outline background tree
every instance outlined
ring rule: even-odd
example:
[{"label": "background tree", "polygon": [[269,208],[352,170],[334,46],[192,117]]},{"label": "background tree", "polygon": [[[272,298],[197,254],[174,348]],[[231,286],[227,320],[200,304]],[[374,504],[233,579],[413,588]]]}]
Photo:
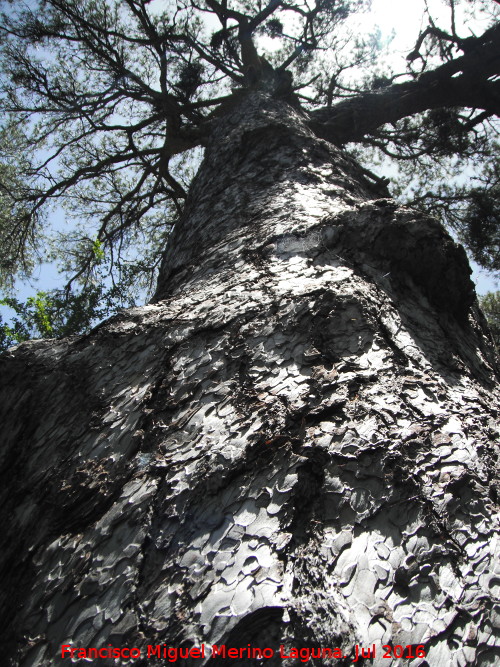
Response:
[{"label": "background tree", "polygon": [[[348,5],[334,2],[315,4],[210,2],[170,7],[141,0],[70,2],[54,0],[14,7],[5,19],[9,70],[16,61],[18,84],[4,90],[5,109],[50,119],[47,141],[59,135],[60,176],[41,170],[48,182],[35,198],[39,168],[4,189],[14,214],[3,219],[15,230],[35,230],[44,201],[75,196],[101,216],[99,226],[75,238],[81,274],[103,269],[117,231],[126,239],[135,227],[127,213],[149,204],[146,188],[173,212],[157,230],[169,234],[161,258],[155,297],[149,305],[119,313],[83,336],[23,343],[1,356],[0,522],[6,527],[0,558],[2,651],[8,667],[48,666],[62,659],[61,644],[79,648],[73,658],[89,659],[88,647],[138,647],[138,666],[165,663],[164,647],[226,646],[243,650],[235,664],[299,665],[305,656],[290,650],[316,651],[310,663],[327,664],[318,647],[338,648],[330,663],[345,666],[372,645],[371,665],[494,665],[499,661],[498,603],[500,548],[498,516],[498,366],[474,293],[465,252],[427,212],[397,204],[388,194],[388,182],[355,160],[345,143],[392,152],[396,129],[403,138],[407,116],[440,157],[440,146],[464,147],[456,123],[484,124],[485,137],[498,104],[498,23],[487,25],[479,36],[461,36],[453,3],[449,31],[431,24],[418,39],[404,78],[354,88],[345,69],[349,61],[364,64],[362,48],[340,55]],[[202,146],[205,155],[187,193],[175,167],[176,156]],[[442,138],[428,114],[459,109]],[[281,49],[265,56],[259,43],[261,29],[281,41]],[[320,57],[333,38],[340,45],[329,69]],[[224,664],[234,656],[211,658],[208,651],[191,664]],[[248,656],[248,646],[273,650],[271,659]],[[207,14],[219,22],[207,35],[199,17]],[[18,132],[39,132],[26,118]],[[34,35],[41,40],[38,61],[32,50]],[[39,316],[49,308],[47,301],[34,305]],[[24,160],[33,159],[26,141]]]},{"label": "background tree", "polygon": [[103,319],[115,303],[109,303],[109,294],[102,285],[92,285],[80,293],[68,295],[65,291],[52,290],[50,293],[38,291],[34,297],[29,297],[24,303],[13,297],[8,297],[0,301],[0,305],[8,306],[15,312],[15,316],[10,323],[3,323],[0,315],[0,350],[6,350],[12,346],[27,340],[41,338],[58,338],[73,335],[90,329],[95,322]]}]

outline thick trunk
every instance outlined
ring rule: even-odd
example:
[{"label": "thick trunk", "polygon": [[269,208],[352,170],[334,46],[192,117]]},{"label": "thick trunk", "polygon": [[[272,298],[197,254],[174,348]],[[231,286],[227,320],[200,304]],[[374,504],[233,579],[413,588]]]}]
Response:
[{"label": "thick trunk", "polygon": [[[166,665],[165,658],[147,658],[148,646],[206,647],[206,657],[185,659],[183,665],[227,664],[209,657],[209,646],[273,648],[275,657],[226,659],[229,665],[299,665],[301,658],[281,658],[278,647],[340,648],[343,657],[311,659],[311,664],[351,665],[357,646],[376,651],[363,665],[492,665],[500,658],[497,602],[500,585],[495,442],[497,435],[494,361],[474,299],[465,256],[436,222],[381,197],[356,164],[310,132],[300,112],[257,94],[216,127],[192,188],[185,215],[175,230],[166,253],[155,303],[114,317],[84,338],[24,344],[3,357],[2,513],[11,530],[2,551],[4,657],[9,665],[61,665],[61,647],[138,647],[142,659],[101,659],[100,664]],[[414,659],[385,658],[382,645],[410,646]]]}]

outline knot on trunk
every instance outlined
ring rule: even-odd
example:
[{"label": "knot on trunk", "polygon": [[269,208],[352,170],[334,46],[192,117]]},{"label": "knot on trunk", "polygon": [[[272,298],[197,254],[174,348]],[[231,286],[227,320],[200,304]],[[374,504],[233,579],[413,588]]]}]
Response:
[{"label": "knot on trunk", "polygon": [[397,208],[395,204],[388,205],[388,199],[367,202],[353,221],[350,215],[335,234],[326,234],[335,239],[335,245],[349,256],[366,263],[399,279],[393,283],[405,286],[410,278],[412,285],[417,287],[439,311],[450,314],[461,322],[466,320],[469,310],[475,299],[474,285],[470,278],[471,271],[464,248],[454,241],[439,222],[414,210]]}]

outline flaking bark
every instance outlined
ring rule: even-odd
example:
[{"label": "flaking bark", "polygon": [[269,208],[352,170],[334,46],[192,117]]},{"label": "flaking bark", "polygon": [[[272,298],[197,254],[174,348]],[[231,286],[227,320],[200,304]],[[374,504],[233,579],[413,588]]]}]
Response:
[{"label": "flaking bark", "polygon": [[[2,357],[2,525],[10,527],[2,553],[2,643],[9,666],[68,664],[58,658],[63,642],[76,646],[115,646],[182,645],[341,647],[345,657],[330,664],[350,665],[355,645],[379,647],[373,666],[404,664],[382,658],[381,644],[424,645],[428,654],[410,665],[493,665],[499,658],[498,606],[499,580],[497,418],[495,359],[475,299],[465,255],[435,220],[394,205],[343,152],[311,133],[304,114],[266,95],[255,93],[216,125],[182,218],[169,241],[154,303],[116,316],[83,338],[25,343]],[[301,662],[276,658],[261,663],[286,666]],[[129,662],[141,666],[166,663],[145,658]],[[262,664],[257,660],[230,660],[233,665]]]}]

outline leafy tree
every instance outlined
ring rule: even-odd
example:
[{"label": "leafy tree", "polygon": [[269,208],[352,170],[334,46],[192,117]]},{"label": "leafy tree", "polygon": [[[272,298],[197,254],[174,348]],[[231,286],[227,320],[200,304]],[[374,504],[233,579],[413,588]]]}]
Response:
[{"label": "leafy tree", "polygon": [[118,306],[117,298],[112,294],[112,290],[106,290],[103,284],[89,285],[85,290],[78,293],[55,290],[48,292],[38,291],[35,296],[28,297],[24,303],[11,296],[0,300],[0,305],[7,306],[16,313],[9,324],[3,323],[0,315],[0,350],[5,350],[11,346],[33,338],[56,338],[69,336],[88,331],[95,322],[101,319],[111,310],[116,310]]},{"label": "leafy tree", "polygon": [[[166,239],[185,205],[187,189],[214,120],[236,103],[246,89],[267,79],[277,92],[310,113],[310,127],[318,135],[352,149],[365,161],[367,178],[380,185],[384,181],[371,174],[371,164],[386,158],[397,161],[400,195],[438,214],[454,228],[479,262],[491,269],[498,269],[498,220],[495,214],[498,178],[495,118],[498,111],[499,35],[497,3],[464,3],[483,17],[484,32],[476,36],[458,26],[457,13],[465,4],[451,0],[449,27],[438,26],[428,10],[427,23],[408,58],[406,72],[393,72],[376,62],[381,48],[377,34],[363,40],[349,32],[349,17],[369,6],[366,0],[319,0],[315,3],[271,1],[267,4],[208,0],[201,5],[188,0],[178,3],[141,0],[32,0],[20,3],[2,0],[1,30],[3,39],[0,108],[4,116],[1,137],[0,277],[8,288],[15,274],[28,273],[39,259],[55,259],[68,277],[67,288],[89,289],[105,276],[133,301],[141,293],[152,291]],[[52,205],[63,205],[72,228],[68,231],[50,229],[50,213]],[[478,181],[469,186],[456,179],[469,164],[476,169]]]},{"label": "leafy tree", "polygon": [[24,304],[13,298],[3,299],[0,304],[6,306],[13,308],[19,318],[14,320],[13,326],[3,325],[0,330],[1,349],[5,349],[11,345],[33,338],[51,337],[53,329],[47,310],[47,298],[45,292],[38,292],[36,296],[28,298],[25,304]]}]

